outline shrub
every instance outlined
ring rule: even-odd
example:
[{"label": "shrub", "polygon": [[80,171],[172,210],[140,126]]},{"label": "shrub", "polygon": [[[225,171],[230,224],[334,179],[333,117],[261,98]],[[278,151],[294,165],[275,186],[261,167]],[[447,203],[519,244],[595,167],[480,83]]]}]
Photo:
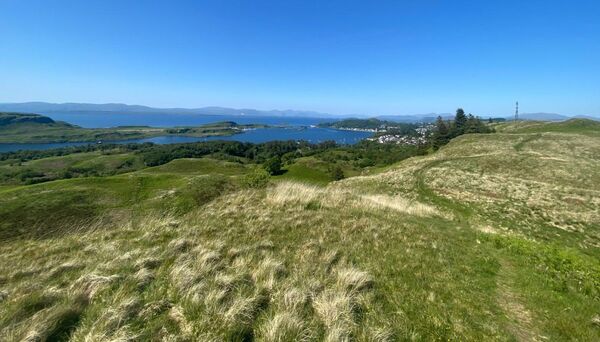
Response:
[{"label": "shrub", "polygon": [[248,174],[244,177],[243,181],[244,185],[245,185],[251,188],[263,188],[268,184],[270,177],[269,173],[263,169],[256,169],[255,171]]},{"label": "shrub", "polygon": [[331,174],[332,179],[336,181],[344,179],[345,177],[344,173],[341,167],[340,166],[336,166],[332,168],[330,172]]},{"label": "shrub", "polygon": [[281,158],[278,156],[271,158],[265,162],[264,167],[265,170],[271,175],[277,175],[281,173],[281,169],[282,163]]}]

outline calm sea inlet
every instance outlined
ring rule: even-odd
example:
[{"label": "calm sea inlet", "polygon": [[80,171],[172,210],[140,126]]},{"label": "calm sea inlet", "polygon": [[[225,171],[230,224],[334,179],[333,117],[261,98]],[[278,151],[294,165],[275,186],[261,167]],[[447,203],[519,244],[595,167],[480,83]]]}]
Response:
[{"label": "calm sea inlet", "polygon": [[[135,114],[129,113],[125,114],[101,112],[61,113],[47,112],[49,113],[40,113],[59,121],[63,121],[88,128],[93,128],[123,126],[144,126],[161,127],[194,126],[223,121],[232,121],[242,124],[263,124],[286,127],[263,128],[250,130],[230,136],[208,137],[164,136],[150,138],[115,141],[106,141],[102,143],[141,143],[150,142],[158,144],[165,144],[220,140],[229,140],[256,143],[278,140],[304,140],[314,143],[331,140],[341,144],[353,144],[372,135],[368,132],[347,131],[324,128],[309,127],[323,122],[332,121],[332,119],[299,117],[237,116],[216,115],[170,114],[151,113]],[[24,144],[0,144],[0,152],[5,152],[21,150],[39,150],[90,144],[90,142],[65,142],[63,143]]]}]

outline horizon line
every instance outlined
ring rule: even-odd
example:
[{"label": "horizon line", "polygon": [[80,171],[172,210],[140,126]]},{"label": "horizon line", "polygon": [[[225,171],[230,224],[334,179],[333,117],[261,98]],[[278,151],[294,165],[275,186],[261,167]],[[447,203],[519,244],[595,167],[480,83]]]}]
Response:
[{"label": "horizon line", "polygon": [[[58,105],[93,105],[97,106],[116,105],[130,107],[144,107],[150,110],[184,110],[189,111],[209,109],[222,109],[240,111],[248,110],[262,112],[296,112],[300,113],[339,117],[343,118],[362,117],[370,118],[385,117],[419,117],[442,116],[453,115],[452,111],[440,113],[435,112],[411,114],[362,114],[358,113],[348,114],[335,114],[316,110],[294,109],[289,108],[285,109],[261,109],[246,107],[239,108],[216,105],[209,105],[198,107],[157,107],[141,104],[134,104],[119,102],[106,102],[102,103],[84,102],[58,102],[36,101],[26,101],[24,102],[0,102],[0,105],[20,105],[35,104]],[[587,117],[600,118],[600,114],[584,114],[580,115],[564,114],[553,112],[541,112],[530,112],[520,113],[520,115],[525,115],[540,114],[561,116],[570,118],[583,117]],[[514,113],[509,114],[492,114],[482,115],[474,114],[475,116],[484,117],[513,117]],[[206,115],[244,115],[242,114],[203,114]],[[117,112],[120,110],[104,110],[107,112]],[[129,112],[136,112],[134,109]],[[70,111],[77,111],[75,110],[67,110]]]}]

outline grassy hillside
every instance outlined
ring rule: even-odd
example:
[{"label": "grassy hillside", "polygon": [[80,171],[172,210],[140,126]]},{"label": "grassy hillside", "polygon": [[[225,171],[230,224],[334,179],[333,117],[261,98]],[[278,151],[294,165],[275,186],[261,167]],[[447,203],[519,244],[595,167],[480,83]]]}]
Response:
[{"label": "grassy hillside", "polygon": [[[325,185],[333,181],[332,170],[334,165],[341,168],[345,177],[355,176],[360,174],[370,172],[369,168],[362,169],[358,167],[351,162],[342,160],[338,160],[333,164],[318,157],[324,157],[321,155],[318,156],[304,157],[296,159],[293,163],[285,167],[282,174],[273,178],[280,181],[286,180],[297,181],[320,185]],[[338,151],[334,154],[343,154],[343,151]],[[331,157],[329,156],[325,156],[328,161]]]},{"label": "grassy hillside", "polygon": [[[5,340],[164,340],[363,341],[424,340],[600,340],[600,137],[564,132],[524,133],[506,124],[506,133],[461,136],[431,155],[405,160],[376,174],[328,182],[322,160],[306,157],[265,188],[252,188],[243,184],[254,166],[211,159],[179,159],[160,166],[114,176],[63,180],[33,185],[0,188],[0,299],[0,335]],[[293,174],[310,178],[315,185],[297,181]]]},{"label": "grassy hillside", "polygon": [[196,137],[232,135],[240,132],[245,128],[264,127],[260,125],[239,125],[234,122],[222,122],[195,127],[157,128],[141,126],[128,126],[108,128],[84,128],[62,122],[57,122],[48,117],[34,114],[0,113],[0,143],[41,143],[64,142],[82,142],[113,141],[171,135],[196,136]]},{"label": "grassy hillside", "polygon": [[0,113],[0,127],[21,125],[22,124],[27,124],[34,125],[34,124],[51,126],[52,125],[65,127],[70,125],[60,122],[56,122],[50,118],[41,115],[33,114],[6,113]]},{"label": "grassy hillside", "polygon": [[120,151],[116,149],[113,151],[99,151],[71,154],[63,156],[56,156],[22,162],[18,160],[8,160],[0,162],[0,183],[11,184],[19,184],[36,183],[64,178],[69,178],[81,176],[104,176],[133,171],[144,167],[141,156],[130,153]]},{"label": "grassy hillside", "polygon": [[560,133],[585,134],[585,135],[600,136],[600,121],[585,119],[571,119],[566,121],[556,122],[532,121],[521,121],[517,123],[512,122],[508,123],[502,123],[495,126],[499,131],[507,133],[545,133],[549,132]]}]

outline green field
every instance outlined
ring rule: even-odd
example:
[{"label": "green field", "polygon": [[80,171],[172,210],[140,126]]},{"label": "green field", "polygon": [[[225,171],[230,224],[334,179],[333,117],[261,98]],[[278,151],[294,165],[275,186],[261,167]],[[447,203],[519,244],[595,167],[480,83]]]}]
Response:
[{"label": "green field", "polygon": [[210,158],[202,158],[198,159],[190,158],[183,158],[174,160],[166,164],[160,166],[148,168],[139,173],[185,175],[212,174],[218,174],[230,176],[243,174],[248,172],[250,168],[243,164],[217,160]]},{"label": "green field", "polygon": [[[0,340],[69,340],[299,341],[493,340],[506,341],[567,340],[596,341],[600,339],[600,140],[593,122],[509,123],[495,125],[496,134],[464,134],[435,152],[386,166],[382,164],[359,168],[379,156],[366,150],[334,149],[292,159],[265,187],[249,186],[246,179],[261,167],[232,157],[230,162],[218,156],[176,159],[152,168],[142,164],[143,153],[105,154],[94,152],[38,159],[18,165],[0,164],[0,173],[24,167],[48,172],[72,166],[115,170],[125,160],[133,159],[128,172],[51,181],[39,184],[8,184],[0,186]],[[331,165],[341,166],[347,179],[332,182]]]},{"label": "green field", "polygon": [[114,153],[106,154],[99,151],[66,155],[33,160],[23,162],[11,160],[0,162],[0,182],[7,184],[34,183],[53,180],[63,178],[69,178],[84,175],[98,176],[129,172],[144,167],[141,158],[130,153],[123,153],[115,150]]}]

